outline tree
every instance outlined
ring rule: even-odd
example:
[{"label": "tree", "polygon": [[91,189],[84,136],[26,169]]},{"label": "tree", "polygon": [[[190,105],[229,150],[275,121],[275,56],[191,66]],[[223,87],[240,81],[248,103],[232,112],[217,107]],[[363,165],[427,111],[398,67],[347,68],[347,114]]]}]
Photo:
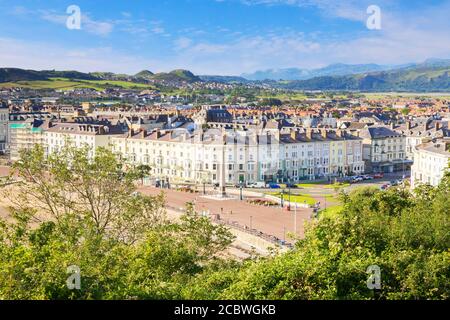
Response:
[{"label": "tree", "polygon": [[[93,225],[97,234],[106,234],[133,242],[140,235],[132,233],[139,228],[124,230],[123,225],[140,225],[146,228],[157,221],[164,221],[162,206],[164,200],[162,196],[154,197],[133,196],[136,190],[134,182],[142,177],[143,171],[140,167],[125,169],[125,165],[119,161],[111,151],[101,148],[94,151],[85,148],[79,149],[69,145],[58,152],[46,156],[42,147],[38,146],[31,150],[22,150],[20,160],[13,165],[13,174],[26,182],[19,185],[12,194],[7,194],[13,203],[16,210],[25,210],[33,213],[32,218],[38,221],[49,219],[59,222],[69,217],[80,220]],[[155,214],[156,218],[150,216]]]},{"label": "tree", "polygon": [[[418,189],[415,194],[400,188],[393,188],[384,192],[374,188],[363,188],[343,196],[344,205],[341,213],[334,217],[324,216],[308,226],[305,239],[298,242],[294,250],[284,254],[254,261],[249,261],[239,268],[232,266],[205,274],[189,286],[189,296],[200,297],[199,288],[212,294],[212,298],[221,299],[450,299],[450,254],[448,250],[450,244],[448,210],[449,206],[450,180],[447,172],[440,186],[424,194]],[[381,291],[370,290],[367,286],[368,275],[365,270],[374,264],[381,268]],[[218,291],[213,286],[217,285],[223,289]]]},{"label": "tree", "polygon": [[[108,150],[98,149],[94,153],[87,149],[77,150],[69,146],[47,157],[40,146],[22,153],[22,159],[14,165],[15,175],[23,181],[5,191],[12,200],[11,217],[8,221],[0,219],[0,299],[170,299],[181,298],[181,292],[189,280],[220,259],[217,254],[227,248],[233,237],[225,227],[213,225],[207,218],[198,216],[191,206],[178,222],[168,220],[164,212],[164,196],[151,197],[135,193],[134,182],[139,175],[133,168],[124,169],[125,165]],[[71,290],[66,283],[69,276],[68,269],[71,265],[80,269],[81,285],[80,290]]]},{"label": "tree", "polygon": [[410,109],[406,107],[402,109],[401,112],[404,116],[406,116],[410,113]]},{"label": "tree", "polygon": [[148,176],[149,176],[151,172],[151,168],[150,166],[141,164],[142,165],[139,165],[135,168],[137,177],[137,179],[138,177],[141,181],[142,186],[144,183],[144,179]]}]

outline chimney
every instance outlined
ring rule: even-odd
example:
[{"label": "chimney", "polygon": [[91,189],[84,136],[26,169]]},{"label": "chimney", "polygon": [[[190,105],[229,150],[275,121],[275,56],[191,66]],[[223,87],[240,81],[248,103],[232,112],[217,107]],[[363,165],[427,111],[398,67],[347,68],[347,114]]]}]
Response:
[{"label": "chimney", "polygon": [[436,131],[440,130],[441,126],[440,127],[440,123],[441,122],[437,121],[435,123],[435,129]]},{"label": "chimney", "polygon": [[159,139],[161,137],[161,133],[159,128],[158,128],[155,130],[156,134],[156,138]]},{"label": "chimney", "polygon": [[140,137],[143,138],[145,138],[147,134],[147,131],[146,130],[142,130],[140,133]]},{"label": "chimney", "polygon": [[411,129],[411,121],[407,121],[406,125],[406,129],[409,130]]},{"label": "chimney", "polygon": [[395,123],[393,122],[391,122],[391,126],[390,126],[393,131],[395,128]]},{"label": "chimney", "polygon": [[337,129],[339,130],[336,130],[336,133],[337,137],[342,138],[344,134],[344,133],[341,129]]},{"label": "chimney", "polygon": [[325,129],[321,129],[321,135],[323,139],[327,139],[327,130]]},{"label": "chimney", "polygon": [[307,128],[306,131],[306,138],[310,140],[312,139],[312,130],[311,128]]},{"label": "chimney", "polygon": [[294,130],[291,130],[291,138],[294,140],[296,140],[298,135],[297,135],[298,133],[296,129],[292,129]]}]

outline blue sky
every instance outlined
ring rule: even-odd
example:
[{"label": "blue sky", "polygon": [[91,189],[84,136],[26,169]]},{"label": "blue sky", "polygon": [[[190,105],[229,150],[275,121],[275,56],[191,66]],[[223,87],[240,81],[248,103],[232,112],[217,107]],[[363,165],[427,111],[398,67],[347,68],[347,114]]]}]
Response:
[{"label": "blue sky", "polygon": [[[120,0],[113,1],[57,0],[0,0],[0,66],[21,68],[119,72],[132,74],[144,69],[156,72],[182,68],[188,69],[197,74],[212,74],[233,75],[265,69],[294,67],[311,68],[321,67],[333,63],[364,63],[397,64],[421,61],[431,57],[450,58],[450,1],[384,0],[343,0],[339,1],[321,0]],[[67,8],[70,4],[79,6],[82,13],[81,30],[70,30],[66,28]],[[366,27],[367,7],[373,4],[381,8],[381,30],[370,30]]]}]

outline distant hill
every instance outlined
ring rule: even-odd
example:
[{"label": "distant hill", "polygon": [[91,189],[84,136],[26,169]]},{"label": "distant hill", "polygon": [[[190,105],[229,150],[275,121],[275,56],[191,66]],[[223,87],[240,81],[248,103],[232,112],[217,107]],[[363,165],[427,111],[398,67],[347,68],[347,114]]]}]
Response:
[{"label": "distant hill", "polygon": [[133,77],[129,75],[125,74],[117,74],[110,72],[93,72],[88,74],[96,78],[96,80],[104,80],[123,81],[128,81],[132,80]]},{"label": "distant hill", "polygon": [[152,78],[154,75],[154,73],[148,70],[144,70],[134,75],[135,78],[148,79],[152,79]]},{"label": "distant hill", "polygon": [[201,81],[201,79],[188,70],[178,69],[179,70],[175,70],[168,73],[158,73],[153,75],[152,78],[154,80],[169,81],[178,82],[183,81],[190,82],[194,82]]},{"label": "distant hill", "polygon": [[0,82],[21,81],[45,80],[47,79],[46,75],[38,71],[18,69],[19,68],[0,68]]},{"label": "distant hill", "polygon": [[210,82],[229,83],[245,83],[252,82],[242,77],[236,76],[229,76],[209,75],[200,75],[199,78],[204,81],[206,82]]},{"label": "distant hill", "polygon": [[359,64],[353,65],[340,63],[338,64],[333,64],[323,68],[313,69],[285,68],[287,69],[271,69],[263,71],[258,71],[251,74],[243,74],[242,77],[251,80],[259,81],[268,80],[305,80],[323,76],[338,76],[355,74],[369,72],[389,70],[397,67],[394,66],[389,66],[373,64]]},{"label": "distant hill", "polygon": [[450,66],[450,59],[444,59],[432,58],[420,63],[412,63],[401,65],[389,65],[367,64],[341,64],[343,63],[332,64],[324,68],[312,69],[287,68],[283,69],[270,69],[262,71],[257,71],[250,74],[243,74],[242,77],[246,79],[254,81],[275,80],[277,81],[284,80],[292,81],[297,80],[307,80],[322,77],[344,76],[395,70],[407,68],[411,68],[413,69],[427,67],[427,68],[444,67]]},{"label": "distant hill", "polygon": [[363,73],[354,75],[340,76],[328,76],[318,77],[306,80],[292,81],[282,84],[282,87],[290,89],[307,90],[345,90],[368,91],[450,91],[450,61],[441,60],[439,61],[427,61],[421,64],[417,64],[393,70],[377,72]]},{"label": "distant hill", "polygon": [[63,71],[47,70],[43,70],[45,71],[40,71],[41,74],[47,78],[66,78],[70,79],[89,80],[99,80],[99,78],[89,73],[84,73],[76,71]]},{"label": "distant hill", "polygon": [[150,80],[174,82],[190,82],[203,81],[188,70],[175,70],[168,73],[162,73],[154,74],[150,71],[144,70],[135,75],[117,74],[109,72],[100,72],[86,73],[75,71],[65,71],[45,70],[41,71],[27,70],[16,68],[0,68],[0,82],[35,81],[41,80],[42,81],[48,80],[51,78],[61,78],[73,80],[112,80],[133,82],[140,83],[144,83],[150,81]]},{"label": "distant hill", "polygon": [[64,71],[46,70],[42,71],[26,70],[15,68],[0,68],[0,82],[5,82],[28,81],[47,80],[50,78],[63,78],[85,80],[99,80],[99,78],[92,74],[84,73],[76,71]]},{"label": "distant hill", "polygon": [[[307,90],[342,90],[365,91],[415,91],[419,92],[428,91],[450,91],[450,59],[437,59],[433,58],[420,63],[406,64],[393,69],[370,71],[374,69],[383,69],[388,67],[374,64],[362,65],[354,65],[336,64],[314,71],[323,75],[303,80],[286,80],[282,81],[268,80],[250,81],[241,77],[223,76],[197,76],[187,70],[180,69],[165,73],[154,74],[150,71],[144,70],[135,75],[117,74],[106,72],[85,73],[76,71],[60,71],[50,70],[38,71],[15,68],[0,68],[0,83],[13,83],[7,85],[12,86],[19,81],[43,81],[57,78],[73,80],[99,80],[103,86],[105,80],[126,82],[131,84],[151,85],[155,82],[165,85],[169,85],[186,82],[192,83],[197,81],[252,84],[288,89]],[[296,69],[286,69],[288,73],[294,74]],[[355,72],[351,74],[344,74],[348,72]]]}]

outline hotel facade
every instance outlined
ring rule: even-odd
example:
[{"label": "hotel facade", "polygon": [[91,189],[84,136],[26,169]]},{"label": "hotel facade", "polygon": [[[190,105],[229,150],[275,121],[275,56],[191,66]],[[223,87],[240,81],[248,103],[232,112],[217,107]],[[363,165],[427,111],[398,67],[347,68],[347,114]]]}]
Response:
[{"label": "hotel facade", "polygon": [[265,182],[295,182],[303,180],[314,180],[318,178],[335,177],[364,173],[364,165],[362,154],[362,139],[353,136],[341,131],[329,130],[302,130],[292,129],[287,134],[277,130],[261,132],[250,130],[227,130],[221,129],[198,130],[191,134],[185,131],[157,130],[150,133],[143,131],[136,133],[132,132],[112,137],[112,150],[131,165],[149,165],[152,169],[152,177],[173,182],[218,183],[224,165],[225,183],[230,184]]}]

